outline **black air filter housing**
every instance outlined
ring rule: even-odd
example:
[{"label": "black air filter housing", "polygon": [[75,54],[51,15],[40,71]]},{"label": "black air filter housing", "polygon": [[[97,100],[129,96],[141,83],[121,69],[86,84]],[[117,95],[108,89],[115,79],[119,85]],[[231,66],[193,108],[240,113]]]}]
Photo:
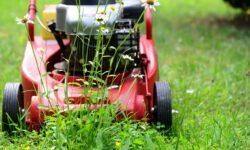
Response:
[{"label": "black air filter housing", "polygon": [[136,19],[134,20],[139,21],[139,23],[143,22],[144,16],[143,18],[143,13],[145,8],[142,5],[142,4],[141,0],[124,0],[123,3],[123,18],[126,19]]}]

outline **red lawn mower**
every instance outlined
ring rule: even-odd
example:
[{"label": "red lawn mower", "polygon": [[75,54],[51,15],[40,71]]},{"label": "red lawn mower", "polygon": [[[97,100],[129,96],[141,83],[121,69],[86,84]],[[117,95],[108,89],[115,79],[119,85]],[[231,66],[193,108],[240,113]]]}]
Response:
[{"label": "red lawn mower", "polygon": [[[12,126],[13,123],[20,125],[20,115],[25,114],[24,120],[30,130],[39,130],[44,122],[46,117],[58,111],[80,109],[85,109],[86,104],[92,110],[111,104],[115,104],[119,105],[119,111],[129,115],[133,119],[140,120],[145,119],[149,122],[159,122],[169,129],[172,124],[172,112],[171,105],[170,88],[168,83],[158,81],[158,66],[157,59],[152,32],[152,19],[150,7],[146,9],[142,5],[141,0],[123,0],[122,4],[114,0],[63,0],[59,5],[49,5],[44,7],[42,23],[47,23],[50,33],[43,32],[42,36],[34,36],[34,20],[36,16],[36,0],[30,0],[29,10],[28,12],[31,22],[27,24],[29,33],[29,38],[22,63],[22,83],[7,83],[4,90],[2,114],[2,127],[3,131],[11,132],[15,129]],[[103,90],[103,84],[107,87],[107,91],[101,99],[102,100],[93,102],[97,98],[96,93]],[[145,17],[146,25],[146,35],[141,35],[138,24],[143,22]],[[93,64],[97,58],[100,63],[94,72],[96,77],[89,70],[93,69]],[[101,15],[107,14],[108,18],[104,20],[96,17],[99,11]],[[126,63],[122,62],[122,58],[127,58]],[[101,36],[102,42],[97,41]]]}]

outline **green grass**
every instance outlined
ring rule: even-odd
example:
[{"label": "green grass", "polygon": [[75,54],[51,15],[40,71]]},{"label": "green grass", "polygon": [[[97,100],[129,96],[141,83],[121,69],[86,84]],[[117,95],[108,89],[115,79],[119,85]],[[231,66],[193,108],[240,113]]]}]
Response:
[{"label": "green grass", "polygon": [[[111,126],[116,128],[107,130],[111,132],[104,131],[93,134],[92,141],[96,142],[92,146],[98,149],[95,145],[101,146],[104,142],[104,146],[110,141],[96,139],[103,139],[111,137],[115,133],[122,133],[115,136],[120,139],[123,147],[130,142],[132,145],[140,147],[140,142],[149,144],[144,146],[150,148],[150,142],[152,147],[158,145],[160,149],[249,149],[250,145],[250,82],[248,77],[246,77],[246,72],[250,67],[250,23],[248,28],[238,27],[233,24],[231,20],[240,12],[232,9],[219,0],[214,1],[208,0],[188,0],[190,1],[178,0],[173,1],[167,0],[165,1],[161,0],[161,5],[154,14],[154,34],[156,47],[159,53],[160,71],[161,80],[167,80],[171,82],[173,101],[173,108],[180,112],[174,115],[174,125],[173,136],[169,137],[162,136],[161,133],[156,133],[154,128],[146,127],[149,130],[140,129],[140,124],[133,124],[129,121],[124,121],[122,126],[118,123]],[[24,28],[15,24],[15,18],[23,16],[26,11],[27,2],[19,1],[14,5],[1,0],[0,5],[1,9],[0,44],[0,66],[1,70],[0,75],[0,97],[2,97],[4,84],[11,81],[20,81],[20,65],[26,42],[26,37]],[[70,132],[74,133],[75,130],[64,131],[61,125],[70,123],[64,119],[60,122],[52,121],[45,134],[29,133],[25,136],[9,138],[0,132],[0,148],[10,149],[17,148],[23,149],[29,147],[33,148],[36,147],[41,149],[47,146],[65,144],[64,139],[70,138],[69,145],[80,146],[78,138],[70,135],[65,138],[58,136],[53,137],[53,126],[57,127],[57,131],[54,132],[63,135]],[[49,136],[56,142],[47,142]],[[194,91],[188,95],[187,90]],[[104,111],[100,113],[109,116]],[[84,125],[82,132],[87,129]],[[118,139],[111,138],[111,142]],[[108,129],[108,124],[104,129]],[[131,141],[128,140],[130,136]]]}]

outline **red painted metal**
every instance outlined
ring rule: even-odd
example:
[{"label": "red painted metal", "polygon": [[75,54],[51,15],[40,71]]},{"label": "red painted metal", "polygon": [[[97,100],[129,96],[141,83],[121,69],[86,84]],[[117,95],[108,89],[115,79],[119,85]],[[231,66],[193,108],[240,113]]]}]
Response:
[{"label": "red painted metal", "polygon": [[[44,40],[40,37],[33,37],[34,32],[33,27],[29,28],[31,40],[27,42],[25,53],[22,64],[22,83],[24,91],[24,109],[29,112],[26,118],[26,122],[29,126],[31,131],[32,129],[39,130],[40,126],[44,121],[44,115],[51,115],[53,109],[66,110],[81,109],[87,101],[89,101],[92,93],[101,90],[95,87],[91,90],[94,90],[87,95],[83,95],[84,87],[80,87],[68,84],[68,92],[65,92],[64,83],[66,76],[57,73],[53,70],[53,66],[60,58],[60,48],[55,40]],[[149,122],[152,118],[151,110],[154,105],[154,100],[152,96],[154,91],[153,90],[154,84],[157,79],[158,66],[155,52],[154,43],[152,36],[152,20],[150,11],[148,8],[146,15],[147,34],[140,37],[140,54],[142,62],[142,68],[138,68],[124,74],[117,74],[118,78],[115,82],[116,84],[120,84],[120,89],[114,88],[109,90],[105,101],[102,105],[116,104],[121,106],[119,110],[131,115],[132,119],[139,119],[147,118]],[[78,82],[83,77],[75,76],[69,76],[67,82]],[[145,79],[135,79],[131,74],[145,74]],[[34,17],[35,11],[35,5],[32,5],[32,10],[30,6],[30,13],[31,17]],[[101,104],[90,105],[92,110],[101,107]],[[126,77],[122,85],[120,81],[122,76]],[[65,40],[64,42],[66,46],[69,45],[69,41]],[[35,0],[31,0],[31,4],[35,4]],[[51,91],[45,96],[46,91]],[[41,52],[40,47],[45,50]],[[51,75],[47,73],[51,71]],[[70,102],[66,101],[70,98]]]},{"label": "red painted metal", "polygon": [[[36,13],[36,0],[30,0],[29,10],[28,11],[29,19],[33,22],[34,22]],[[28,24],[29,38],[30,41],[34,41],[34,23],[29,22]]]},{"label": "red painted metal", "polygon": [[152,33],[152,16],[150,7],[147,7],[146,12],[146,33],[147,39],[152,39],[153,38]]}]

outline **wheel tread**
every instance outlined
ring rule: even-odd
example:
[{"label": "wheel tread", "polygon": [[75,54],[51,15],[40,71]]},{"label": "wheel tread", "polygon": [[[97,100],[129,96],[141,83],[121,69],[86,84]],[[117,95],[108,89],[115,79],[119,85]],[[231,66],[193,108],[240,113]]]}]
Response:
[{"label": "wheel tread", "polygon": [[161,123],[165,125],[165,128],[169,129],[172,125],[172,115],[171,100],[171,96],[169,83],[163,82],[155,82],[155,97],[157,113],[156,120]]},{"label": "wheel tread", "polygon": [[[9,125],[12,123],[19,124],[19,118],[18,118],[20,113],[19,104],[20,102],[20,105],[23,105],[22,89],[22,87],[20,83],[7,83],[5,86],[3,99],[2,104],[2,130],[4,131],[11,132],[13,129],[14,128]],[[10,119],[12,120],[9,120]]]}]

